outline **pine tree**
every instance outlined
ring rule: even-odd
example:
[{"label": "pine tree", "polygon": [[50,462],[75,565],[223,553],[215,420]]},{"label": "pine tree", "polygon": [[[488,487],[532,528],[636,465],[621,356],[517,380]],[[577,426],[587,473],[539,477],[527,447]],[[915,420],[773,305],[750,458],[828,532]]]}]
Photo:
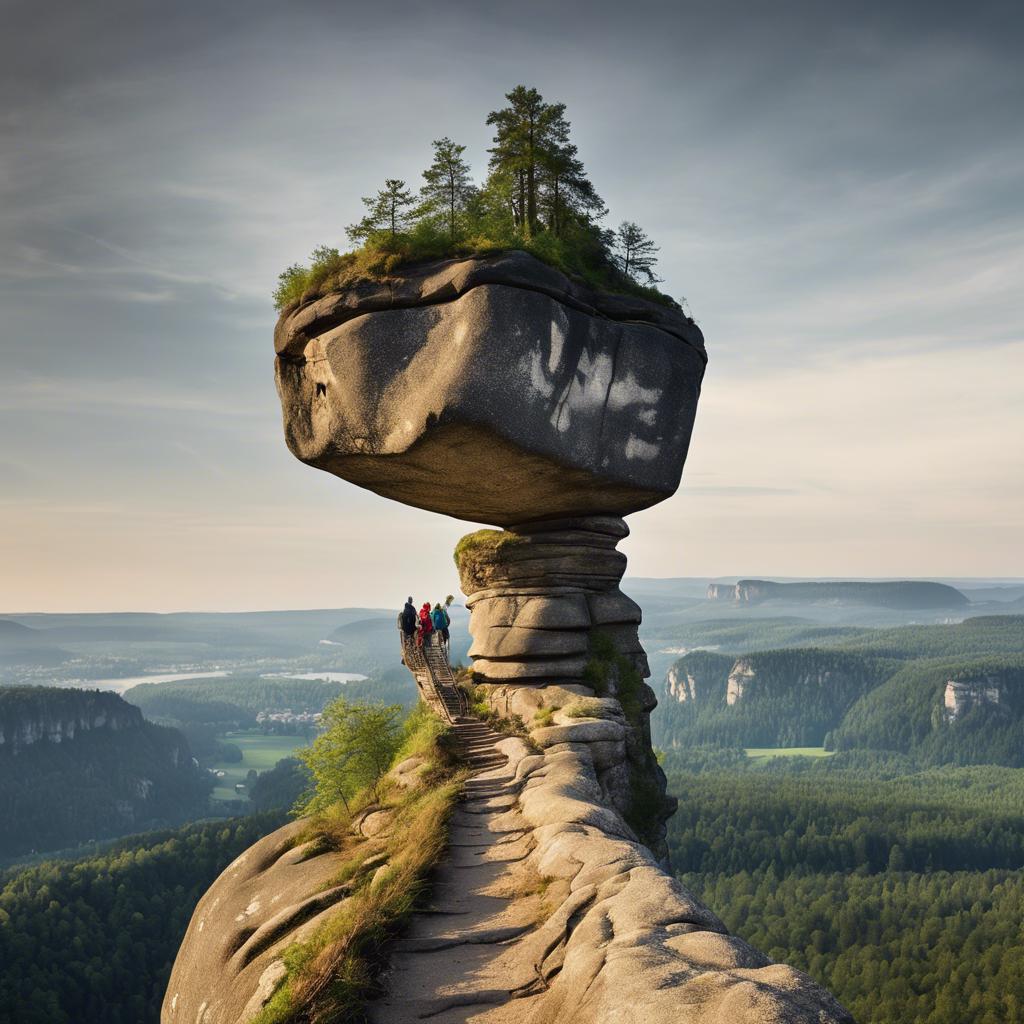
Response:
[{"label": "pine tree", "polygon": [[516,225],[529,237],[538,229],[538,207],[539,179],[544,161],[567,141],[569,127],[565,119],[565,104],[546,104],[538,90],[519,85],[505,96],[511,105],[488,115],[487,124],[496,128],[489,166],[501,176],[513,180],[516,198],[512,201]]},{"label": "pine tree", "polygon": [[615,263],[625,275],[636,281],[643,277],[652,285],[660,280],[653,271],[659,249],[636,222],[623,221],[618,228],[615,238]]},{"label": "pine tree", "polygon": [[399,179],[386,179],[383,188],[374,196],[361,198],[363,203],[369,211],[359,223],[347,227],[346,231],[351,240],[358,242],[364,241],[374,234],[385,231],[389,233],[391,241],[395,240],[400,229],[405,227],[410,217],[409,209],[415,202],[414,193],[406,188],[406,183]]},{"label": "pine tree", "polygon": [[456,240],[458,216],[463,213],[474,192],[469,165],[463,156],[466,146],[456,145],[449,137],[433,141],[434,156],[432,165],[422,173],[426,183],[421,189],[421,196],[424,201],[424,209],[429,212],[444,211],[448,226],[449,239],[453,244]]},{"label": "pine tree", "polygon": [[587,223],[602,216],[607,212],[603,202],[585,173],[583,165],[577,154],[577,147],[567,141],[568,122],[565,122],[566,138],[543,155],[541,169],[542,204],[546,212],[548,229],[557,237],[563,236],[571,220],[578,219]]}]

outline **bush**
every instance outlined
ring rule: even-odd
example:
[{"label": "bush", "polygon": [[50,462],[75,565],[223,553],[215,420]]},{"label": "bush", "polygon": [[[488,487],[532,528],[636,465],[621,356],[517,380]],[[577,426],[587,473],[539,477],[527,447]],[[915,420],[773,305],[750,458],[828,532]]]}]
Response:
[{"label": "bush", "polygon": [[379,783],[392,764],[403,738],[400,723],[401,705],[355,704],[340,696],[325,708],[322,719],[324,731],[311,746],[296,752],[313,777],[313,787],[302,799],[297,809],[304,815],[323,811],[340,801],[350,811],[350,799],[361,790],[368,790],[376,796]]}]

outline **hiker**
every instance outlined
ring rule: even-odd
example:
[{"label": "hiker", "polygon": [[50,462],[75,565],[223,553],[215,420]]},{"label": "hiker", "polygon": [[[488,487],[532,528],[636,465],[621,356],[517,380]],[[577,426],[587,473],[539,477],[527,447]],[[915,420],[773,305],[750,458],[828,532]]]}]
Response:
[{"label": "hiker", "polygon": [[431,617],[434,631],[438,633],[442,647],[446,649],[448,644],[450,635],[449,630],[450,622],[450,618],[446,609],[440,603],[436,603]]},{"label": "hiker", "polygon": [[399,624],[406,644],[411,644],[415,638],[417,623],[417,615],[411,595],[407,600],[399,616]]},{"label": "hiker", "polygon": [[431,610],[429,602],[425,602],[419,613],[419,632],[417,638],[418,645],[425,648],[429,646],[430,640],[430,635],[433,630],[433,624],[431,616]]}]

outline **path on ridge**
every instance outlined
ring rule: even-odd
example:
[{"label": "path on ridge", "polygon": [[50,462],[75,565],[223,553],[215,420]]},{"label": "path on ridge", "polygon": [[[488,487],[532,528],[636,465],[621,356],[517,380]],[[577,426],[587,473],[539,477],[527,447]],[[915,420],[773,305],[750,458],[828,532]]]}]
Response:
[{"label": "path on ridge", "polygon": [[394,947],[385,980],[386,994],[370,1004],[371,1020],[378,1024],[410,1024],[428,1018],[441,1024],[455,1024],[471,1020],[499,1024],[521,1017],[527,990],[510,1004],[515,988],[531,981],[520,965],[510,965],[511,941],[533,928],[538,920],[541,896],[521,891],[524,877],[516,869],[529,853],[530,831],[515,811],[518,787],[495,743],[504,738],[483,723],[462,718],[453,727],[462,755],[474,772],[450,821],[448,851],[433,875],[430,903],[411,917],[409,925]]}]

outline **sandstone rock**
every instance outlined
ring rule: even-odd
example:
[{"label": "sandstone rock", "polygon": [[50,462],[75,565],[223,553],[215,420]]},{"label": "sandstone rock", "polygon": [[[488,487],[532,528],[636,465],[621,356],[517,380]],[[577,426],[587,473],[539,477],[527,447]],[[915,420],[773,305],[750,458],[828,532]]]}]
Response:
[{"label": "sandstone rock", "polygon": [[162,1024],[233,1024],[250,1019],[270,996],[281,975],[278,965],[286,946],[309,935],[323,917],[331,913],[348,893],[347,887],[328,885],[347,857],[341,853],[319,852],[309,844],[296,846],[306,823],[297,820],[266,836],[238,857],[221,875],[198,903],[173,967],[161,1014]]},{"label": "sandstone rock", "polygon": [[482,684],[481,689],[489,706],[505,717],[518,715],[528,722],[540,708],[564,707],[583,697],[590,697],[594,693],[591,689],[581,684],[514,684],[510,685],[496,684]]},{"label": "sandstone rock", "polygon": [[543,757],[522,755],[515,764],[516,778],[528,780],[520,798],[520,812],[532,825],[535,844],[529,860],[544,878],[569,880],[569,893],[532,934],[519,941],[507,962],[530,961],[545,983],[528,1002],[527,1024],[603,1024],[612,1020],[625,1024],[667,1024],[681,1020],[699,1024],[852,1024],[852,1017],[825,991],[794,969],[775,964],[743,941],[728,934],[722,923],[681,885],[654,864],[650,853],[620,829],[610,829],[575,812],[574,799],[593,799],[593,774],[586,755],[572,745],[548,749]]},{"label": "sandstone rock", "polygon": [[537,680],[564,680],[582,677],[588,662],[588,657],[577,657],[551,658],[521,658],[517,660],[495,660],[484,658],[477,658],[473,664],[474,673],[485,681],[499,682]]},{"label": "sandstone rock", "polygon": [[394,817],[394,812],[389,809],[369,808],[355,815],[352,822],[352,830],[363,836],[369,838],[375,837],[385,832],[389,827]]},{"label": "sandstone rock", "polygon": [[503,658],[540,658],[552,656],[563,656],[586,655],[589,645],[587,632],[497,626],[486,630],[471,646],[468,653],[472,659]]},{"label": "sandstone rock", "polygon": [[543,748],[563,743],[593,743],[599,741],[623,742],[625,735],[625,728],[620,722],[603,719],[580,719],[572,724],[551,726],[536,729],[531,732],[531,739]]},{"label": "sandstone rock", "polygon": [[539,288],[525,280],[549,270],[527,256],[496,260],[461,262],[462,285],[434,282],[427,272],[405,289],[400,278],[388,283],[391,299],[382,287],[331,296],[284,315],[277,329],[277,378],[289,448],[303,461],[401,502],[474,521],[508,525],[536,518],[600,513],[620,516],[658,502],[676,490],[689,441],[705,363],[699,331],[671,310],[618,300],[584,310],[566,287]]},{"label": "sandstone rock", "polygon": [[588,630],[592,620],[585,595],[577,591],[572,591],[563,597],[547,594],[537,594],[523,595],[512,593],[500,596],[477,598],[473,603],[471,609],[475,623],[482,629],[504,627],[540,630]]}]

